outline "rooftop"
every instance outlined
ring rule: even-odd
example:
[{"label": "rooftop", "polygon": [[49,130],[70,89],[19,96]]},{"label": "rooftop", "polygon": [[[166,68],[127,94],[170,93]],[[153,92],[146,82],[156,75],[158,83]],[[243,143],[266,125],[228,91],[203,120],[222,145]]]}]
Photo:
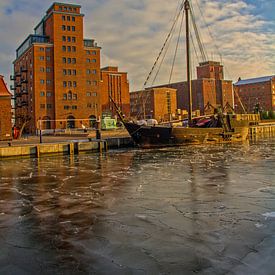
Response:
[{"label": "rooftop", "polygon": [[0,75],[0,96],[6,96],[4,97],[8,96],[12,96],[11,95],[7,88],[2,75]]},{"label": "rooftop", "polygon": [[270,75],[272,76],[257,77],[259,78],[243,79],[245,80],[240,79],[235,83],[233,84],[236,86],[249,84],[253,84],[258,83],[271,81],[273,77],[274,79],[275,77],[275,75]]}]

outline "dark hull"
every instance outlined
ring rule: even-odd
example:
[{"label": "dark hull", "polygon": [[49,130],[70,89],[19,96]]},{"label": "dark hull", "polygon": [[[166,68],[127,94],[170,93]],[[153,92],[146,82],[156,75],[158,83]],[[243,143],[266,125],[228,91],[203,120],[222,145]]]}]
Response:
[{"label": "dark hull", "polygon": [[149,147],[159,147],[163,146],[174,145],[175,141],[172,134],[172,127],[160,126],[145,126],[143,125],[141,126],[134,123],[124,123],[124,125],[126,129],[134,141],[138,146],[151,148]]},{"label": "dark hull", "polygon": [[248,128],[244,127],[236,129],[232,132],[225,132],[223,128],[194,128],[163,126],[158,125],[154,126],[141,126],[134,123],[124,123],[125,127],[132,138],[137,145],[144,148],[171,146],[187,144],[217,143],[228,143],[242,141],[246,140],[248,136]]}]

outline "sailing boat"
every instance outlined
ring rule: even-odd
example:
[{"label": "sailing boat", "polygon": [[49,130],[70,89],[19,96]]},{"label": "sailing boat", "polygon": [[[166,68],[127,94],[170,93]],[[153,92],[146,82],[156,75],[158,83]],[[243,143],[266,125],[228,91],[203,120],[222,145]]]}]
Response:
[{"label": "sailing boat", "polygon": [[192,97],[191,84],[190,61],[190,47],[189,38],[190,34],[189,25],[189,19],[190,5],[189,0],[185,0],[183,8],[184,8],[186,24],[186,54],[188,98],[189,105],[188,108],[188,127],[180,126],[174,126],[173,123],[148,125],[140,125],[135,122],[127,122],[117,105],[110,95],[110,99],[114,105],[119,116],[126,129],[136,144],[141,147],[149,147],[172,146],[186,144],[217,143],[233,142],[246,140],[248,136],[248,127],[232,127],[230,115],[224,115],[221,109],[215,109],[215,113],[207,124],[201,126],[196,123],[194,118],[192,118]]}]

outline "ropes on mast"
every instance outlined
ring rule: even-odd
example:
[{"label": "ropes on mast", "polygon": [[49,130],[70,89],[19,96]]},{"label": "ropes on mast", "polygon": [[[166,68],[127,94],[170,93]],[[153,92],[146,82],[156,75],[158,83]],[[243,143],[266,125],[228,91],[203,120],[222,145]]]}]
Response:
[{"label": "ropes on mast", "polygon": [[182,13],[182,18],[180,26],[179,31],[177,42],[174,55],[171,69],[169,78],[169,82],[168,82],[170,85],[171,81],[171,80],[174,68],[176,57],[178,49],[180,39],[181,35],[182,28],[183,24],[184,17],[184,13]]},{"label": "ropes on mast", "polygon": [[191,20],[194,31],[197,41],[200,51],[202,59],[202,61],[207,61],[208,59],[207,54],[201,39],[200,36],[199,30],[198,30],[194,15],[193,9],[191,5],[190,11],[191,19]]},{"label": "ropes on mast", "polygon": [[143,89],[145,88],[156,66],[166,46],[170,40],[171,36],[173,32],[177,22],[182,11],[184,6],[184,0],[183,0],[180,6],[180,8],[178,14],[177,14],[170,30],[160,51],[157,58],[152,67],[150,71],[148,76],[143,85]]}]

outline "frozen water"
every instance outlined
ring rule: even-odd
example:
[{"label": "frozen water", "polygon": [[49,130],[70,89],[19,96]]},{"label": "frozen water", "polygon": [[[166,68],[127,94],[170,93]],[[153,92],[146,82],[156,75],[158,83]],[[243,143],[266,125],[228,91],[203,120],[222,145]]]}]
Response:
[{"label": "frozen water", "polygon": [[93,155],[85,154],[73,157],[52,157],[0,161],[0,274],[91,274],[273,274],[275,269],[274,263],[275,251],[274,241],[275,219],[274,205],[275,201],[275,140],[267,140],[248,145],[244,144],[200,146],[190,146],[149,150],[111,151],[104,155]]}]

